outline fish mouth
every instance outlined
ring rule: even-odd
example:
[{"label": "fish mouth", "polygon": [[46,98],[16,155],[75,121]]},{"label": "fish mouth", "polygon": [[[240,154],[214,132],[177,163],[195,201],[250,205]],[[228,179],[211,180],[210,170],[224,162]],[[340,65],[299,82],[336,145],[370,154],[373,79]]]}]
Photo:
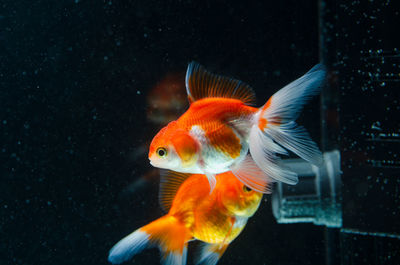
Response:
[{"label": "fish mouth", "polygon": [[153,167],[160,168],[160,167],[159,163],[156,162],[158,162],[156,158],[155,160],[150,158],[149,159],[150,166],[151,164]]}]

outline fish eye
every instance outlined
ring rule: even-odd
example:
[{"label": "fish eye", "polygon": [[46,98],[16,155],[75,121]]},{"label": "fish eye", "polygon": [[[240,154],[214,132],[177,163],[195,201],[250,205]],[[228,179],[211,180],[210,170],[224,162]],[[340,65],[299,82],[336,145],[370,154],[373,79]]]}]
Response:
[{"label": "fish eye", "polygon": [[253,190],[251,189],[245,185],[243,185],[243,191],[247,193],[247,192],[251,192]]},{"label": "fish eye", "polygon": [[160,157],[165,157],[167,154],[167,149],[163,147],[159,147],[156,151],[157,155]]}]

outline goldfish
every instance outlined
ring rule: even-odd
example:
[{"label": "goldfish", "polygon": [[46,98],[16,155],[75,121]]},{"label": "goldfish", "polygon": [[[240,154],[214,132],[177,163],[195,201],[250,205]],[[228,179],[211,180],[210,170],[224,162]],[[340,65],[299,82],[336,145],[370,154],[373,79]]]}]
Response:
[{"label": "goldfish", "polygon": [[108,260],[115,265],[124,262],[148,247],[158,247],[161,252],[161,263],[167,265],[186,265],[188,242],[195,239],[201,241],[200,250],[195,260],[195,264],[215,265],[230,244],[243,230],[248,220],[257,210],[260,204],[263,194],[250,189],[236,178],[230,171],[216,175],[217,183],[211,194],[207,177],[202,174],[189,174],[170,171],[161,178],[159,202],[168,213],[160,218],[136,230],[121,240],[110,250]]},{"label": "goldfish", "polygon": [[250,188],[259,192],[267,192],[268,183],[272,180],[294,185],[299,181],[296,173],[283,166],[280,155],[288,155],[290,151],[309,162],[318,165],[322,163],[322,156],[317,146],[311,139],[306,130],[295,122],[304,104],[313,96],[319,93],[326,74],[325,66],[318,64],[305,74],[273,94],[264,105],[258,108],[254,106],[256,97],[251,87],[242,81],[211,73],[198,63],[192,62],[188,67],[185,80],[186,90],[190,105],[187,111],[176,120],[171,122],[157,133],[151,142],[148,156],[152,166],[184,173],[205,174],[209,181],[211,192],[216,183],[215,174],[231,171],[241,181]]}]

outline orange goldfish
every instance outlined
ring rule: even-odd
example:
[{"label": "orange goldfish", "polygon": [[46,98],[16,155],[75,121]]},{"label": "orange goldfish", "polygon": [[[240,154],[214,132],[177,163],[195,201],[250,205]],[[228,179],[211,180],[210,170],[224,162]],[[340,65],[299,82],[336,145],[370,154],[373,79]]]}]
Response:
[{"label": "orange goldfish", "polygon": [[169,209],[168,214],[138,229],[118,242],[110,251],[108,259],[112,264],[118,264],[128,260],[144,249],[149,247],[158,246],[161,252],[161,263],[167,265],[186,265],[187,243],[194,239],[202,241],[201,250],[196,260],[196,264],[215,265],[228,246],[243,230],[248,220],[257,210],[261,201],[263,194],[250,189],[242,183],[230,172],[216,175],[217,183],[211,194],[210,187],[206,176],[179,173],[171,171],[162,178],[160,190],[160,203],[165,210]]},{"label": "orange goldfish", "polygon": [[282,166],[278,154],[287,155],[289,150],[304,159],[314,164],[320,164],[322,160],[321,153],[304,128],[296,124],[295,120],[306,101],[312,96],[318,94],[326,73],[324,67],[320,64],[315,66],[303,76],[289,84],[277,92],[260,108],[252,107],[255,102],[255,94],[250,86],[238,80],[210,73],[197,63],[193,62],[188,65],[186,76],[186,89],[190,105],[189,109],[177,120],[171,122],[165,127],[153,138],[149,151],[150,162],[153,166],[184,173],[205,174],[209,180],[211,191],[216,183],[215,174],[231,171],[241,181],[249,187],[259,192],[265,192],[270,179],[290,184],[296,184],[298,180],[297,174]]}]

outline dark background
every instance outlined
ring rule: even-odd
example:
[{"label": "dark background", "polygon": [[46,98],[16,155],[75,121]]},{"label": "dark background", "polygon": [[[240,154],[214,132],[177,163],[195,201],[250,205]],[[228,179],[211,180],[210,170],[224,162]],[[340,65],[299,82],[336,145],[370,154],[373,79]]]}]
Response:
[{"label": "dark background", "polygon": [[[140,155],[139,149],[149,141],[159,129],[149,124],[146,118],[146,96],[162,77],[171,72],[185,73],[188,61],[196,60],[211,70],[240,79],[254,86],[260,106],[279,88],[300,76],[319,61],[317,1],[262,1],[246,4],[242,1],[88,1],[81,0],[59,1],[20,1],[2,0],[0,6],[0,236],[0,264],[107,264],[108,251],[119,239],[162,214],[157,201],[158,183],[156,178],[148,181],[133,192],[129,187],[151,169],[146,155]],[[324,264],[325,252],[323,228],[307,224],[277,225],[272,215],[269,196],[265,196],[265,201],[239,237],[235,240],[221,259],[220,264]],[[300,122],[308,129],[315,140],[319,142],[318,99],[314,99],[305,109]],[[147,250],[134,258],[130,264],[159,264],[158,250]],[[190,251],[188,261],[193,257]]]}]

